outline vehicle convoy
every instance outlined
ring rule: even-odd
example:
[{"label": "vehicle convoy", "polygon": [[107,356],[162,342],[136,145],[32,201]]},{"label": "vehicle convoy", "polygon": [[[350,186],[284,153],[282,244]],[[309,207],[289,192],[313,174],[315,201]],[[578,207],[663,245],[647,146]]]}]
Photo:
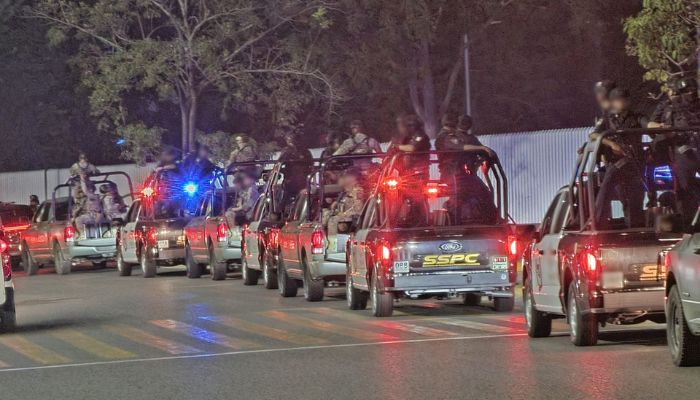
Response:
[{"label": "vehicle convoy", "polygon": [[140,265],[143,278],[151,278],[156,276],[159,266],[171,266],[183,264],[185,260],[185,244],[184,227],[188,224],[201,200],[199,192],[199,182],[184,181],[174,174],[171,179],[164,173],[156,173],[146,180],[139,199],[134,201],[127,214],[125,219],[115,221],[115,225],[118,226],[116,259],[119,276],[130,276],[135,265]]},{"label": "vehicle convoy", "polygon": [[32,213],[31,208],[27,205],[20,205],[12,203],[0,203],[0,231],[5,234],[5,239],[9,246],[8,253],[10,257],[11,264],[13,269],[19,268],[21,259],[21,234],[31,226]]},{"label": "vehicle convoy", "polygon": [[4,234],[0,233],[0,266],[2,270],[3,280],[0,290],[0,332],[6,332],[14,330],[16,323],[16,315],[14,293],[14,287],[12,279],[12,270],[9,251],[10,247]]},{"label": "vehicle convoy", "polygon": [[[252,161],[232,164],[226,172],[218,173],[214,179],[214,185],[203,197],[202,202],[195,215],[184,229],[185,241],[185,256],[188,278],[199,278],[208,265],[213,280],[224,280],[228,271],[241,264],[241,252],[242,226],[249,221],[242,211],[237,217],[234,212],[226,212],[235,208],[241,190],[240,173],[245,172],[257,177],[259,171],[266,172],[265,168],[274,165],[269,161]],[[258,179],[253,189],[257,193],[264,189],[265,183]],[[262,174],[267,178],[267,173]]]},{"label": "vehicle convoy", "polygon": [[262,273],[265,289],[276,289],[278,285],[278,279],[275,267],[277,255],[279,232],[295,203],[300,192],[306,185],[308,175],[314,167],[313,163],[305,159],[300,160],[282,161],[275,163],[267,178],[267,185],[258,198],[252,211],[249,223],[242,230],[242,253],[241,257],[243,281],[245,285],[257,285]]},{"label": "vehicle convoy", "polygon": [[[629,130],[606,133],[585,146],[571,183],[557,193],[543,220],[536,238],[525,253],[523,263],[523,293],[528,334],[532,337],[550,336],[552,319],[566,318],[570,328],[571,340],[577,347],[597,344],[599,327],[608,324],[633,324],[648,321],[664,323],[664,280],[657,266],[658,254],[676,243],[681,237],[680,215],[675,212],[674,182],[668,166],[651,161],[649,141],[643,142],[645,131]],[[606,175],[627,170],[626,178],[615,183],[626,186],[614,195],[606,198],[600,197],[608,180],[603,176],[603,162],[608,160]],[[607,144],[609,140],[636,144],[625,149],[625,157],[612,162]]]},{"label": "vehicle convoy", "polygon": [[438,152],[402,153],[387,156],[378,179],[356,223],[349,228],[353,234],[348,241],[346,279],[347,302],[350,309],[364,309],[371,296],[373,316],[391,317],[395,300],[403,296],[413,299],[438,298],[453,298],[464,294],[466,304],[477,304],[483,295],[492,298],[497,311],[512,311],[514,304],[513,292],[516,280],[516,240],[513,227],[508,224],[507,199],[507,181],[497,156],[478,151],[442,151]]},{"label": "vehicle convoy", "polygon": [[692,234],[686,235],[683,240],[666,253],[660,260],[664,264],[660,266],[666,275],[666,300],[667,336],[673,362],[678,366],[700,366],[700,211],[694,218],[692,229]]},{"label": "vehicle convoy", "polygon": [[[300,282],[307,301],[319,301],[323,299],[325,286],[344,283],[347,263],[346,244],[349,236],[346,229],[344,233],[337,233],[337,225],[341,223],[351,224],[353,220],[351,207],[356,207],[358,215],[364,200],[364,193],[369,191],[368,185],[372,185],[376,181],[383,155],[352,155],[332,157],[326,160],[310,175],[307,189],[301,192],[292,211],[286,215],[286,222],[279,232],[277,266],[278,285],[281,296],[286,297],[296,296]],[[340,183],[347,179],[353,179],[346,191]],[[347,178],[348,174],[358,175]],[[361,198],[354,199],[355,193]]]},{"label": "vehicle convoy", "polygon": [[[52,198],[41,204],[34,217],[30,227],[21,234],[22,258],[23,267],[28,275],[36,274],[40,266],[53,264],[57,274],[62,275],[70,273],[73,265],[82,262],[90,262],[97,268],[103,267],[116,256],[116,241],[117,231],[106,213],[102,212],[92,218],[90,222],[78,223],[75,213],[74,195],[81,185],[80,178],[71,178],[65,183],[57,186],[53,191]],[[106,192],[102,187],[118,187],[116,179],[129,186],[129,193],[122,195],[122,199],[131,199],[133,191],[132,179],[124,172],[117,171],[90,176],[86,181],[91,185],[90,191],[95,200],[105,204],[106,196],[96,194]],[[58,196],[66,191],[68,196]]]}]

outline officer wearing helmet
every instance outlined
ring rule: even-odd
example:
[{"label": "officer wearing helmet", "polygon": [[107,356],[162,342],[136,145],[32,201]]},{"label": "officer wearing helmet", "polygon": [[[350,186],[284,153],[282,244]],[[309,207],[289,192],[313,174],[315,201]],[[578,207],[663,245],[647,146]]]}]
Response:
[{"label": "officer wearing helmet", "polygon": [[[437,137],[435,143],[436,150],[441,151],[466,151],[475,152],[480,151],[491,157],[495,154],[491,149],[483,145],[476,136],[470,133],[471,125],[471,116],[463,115],[457,118],[454,115],[446,114],[441,121],[443,126]],[[459,168],[460,161],[466,161],[463,157],[456,158],[453,154],[444,154],[440,156],[439,168],[441,172],[441,176],[448,176],[454,174]],[[470,168],[474,163],[469,161]],[[470,157],[472,161],[474,157]]]},{"label": "officer wearing helmet", "polygon": [[[627,135],[609,134],[603,140],[602,162],[604,163],[604,174],[600,189],[596,197],[595,218],[597,225],[604,229],[612,213],[611,202],[614,198],[622,201],[626,221],[629,228],[642,226],[645,222],[643,211],[644,190],[641,167],[643,163],[641,135]],[[590,135],[591,140],[597,140],[604,132],[611,132],[619,130],[641,128],[646,126],[646,118],[631,109],[630,95],[627,90],[619,87],[612,90],[609,96],[610,104],[610,112],[596,127]]]},{"label": "officer wearing helmet", "polygon": [[297,139],[297,134],[290,127],[283,130],[284,147],[280,150],[279,161],[308,161],[310,164],[313,160],[311,152],[307,149],[303,149],[298,146]]},{"label": "officer wearing helmet", "polygon": [[594,91],[595,99],[600,111],[600,115],[596,119],[596,125],[601,121],[607,118],[609,112],[611,107],[611,103],[609,97],[610,94],[617,86],[615,82],[610,80],[601,80],[594,85]]},{"label": "officer wearing helmet", "polygon": [[353,120],[350,125],[351,132],[351,136],[342,143],[340,147],[332,155],[358,154],[382,153],[382,152],[378,142],[373,138],[366,134],[364,125],[361,120]]}]

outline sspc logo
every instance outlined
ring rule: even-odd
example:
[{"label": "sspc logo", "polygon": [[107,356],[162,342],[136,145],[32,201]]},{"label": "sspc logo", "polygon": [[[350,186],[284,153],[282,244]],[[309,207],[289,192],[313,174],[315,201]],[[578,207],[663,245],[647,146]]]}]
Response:
[{"label": "sspc logo", "polygon": [[455,242],[445,242],[447,243],[442,243],[439,247],[439,249],[445,252],[450,253],[457,252],[461,250],[462,250],[463,246],[459,243]]}]

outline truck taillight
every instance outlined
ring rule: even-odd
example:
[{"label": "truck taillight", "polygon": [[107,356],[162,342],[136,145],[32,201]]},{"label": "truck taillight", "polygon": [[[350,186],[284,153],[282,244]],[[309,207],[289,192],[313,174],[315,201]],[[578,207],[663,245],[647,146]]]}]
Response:
[{"label": "truck taillight", "polygon": [[509,236],[508,239],[508,253],[511,258],[517,258],[518,254],[518,241],[516,236]]},{"label": "truck taillight", "polygon": [[217,227],[217,239],[219,242],[223,242],[227,241],[228,237],[228,230],[229,232],[228,224],[225,222],[220,222]]},{"label": "truck taillight", "polygon": [[3,276],[4,281],[8,281],[11,279],[12,273],[12,269],[10,261],[10,258],[8,254],[4,253],[0,254],[0,263],[2,264],[2,268]]},{"label": "truck taillight", "polygon": [[271,228],[268,235],[268,247],[272,248],[273,249],[277,249],[279,244],[279,239],[280,229],[276,228]]},{"label": "truck taillight", "polygon": [[312,233],[311,239],[312,245],[312,254],[323,254],[324,250],[324,241],[325,237],[324,232],[320,230],[317,230]]},{"label": "truck taillight", "polygon": [[388,243],[384,242],[385,243],[380,243],[377,247],[377,252],[376,252],[378,260],[381,266],[384,270],[388,270],[390,268],[393,257],[393,253],[391,247]]},{"label": "truck taillight", "polygon": [[69,225],[69,226],[65,227],[63,232],[64,236],[64,241],[69,242],[74,241],[77,233],[75,226]]},{"label": "truck taillight", "polygon": [[151,228],[146,232],[146,236],[145,234],[147,244],[154,246],[157,242],[158,238],[158,233],[156,228]]},{"label": "truck taillight", "polygon": [[3,254],[7,252],[9,248],[9,245],[7,241],[3,239],[0,239],[0,254]]},{"label": "truck taillight", "polygon": [[589,279],[591,282],[595,283],[598,277],[601,266],[600,260],[596,251],[589,249],[582,251],[580,261],[582,265],[585,269]]}]

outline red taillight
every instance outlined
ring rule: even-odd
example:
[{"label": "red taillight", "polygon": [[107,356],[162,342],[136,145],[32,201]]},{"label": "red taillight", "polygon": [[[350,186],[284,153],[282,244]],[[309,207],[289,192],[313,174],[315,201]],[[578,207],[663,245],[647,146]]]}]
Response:
[{"label": "red taillight", "polygon": [[12,269],[9,255],[5,254],[0,254],[0,263],[2,264],[2,268],[4,281],[8,281],[11,279],[12,273]]},{"label": "red taillight", "polygon": [[392,250],[388,243],[380,243],[377,247],[377,256],[379,261],[382,268],[386,270],[391,266],[391,262],[393,258]]},{"label": "red taillight", "polygon": [[594,250],[586,250],[581,253],[580,258],[581,265],[584,267],[587,273],[589,280],[594,283],[596,282],[600,269],[601,269],[600,260]]},{"label": "red taillight", "polygon": [[3,230],[6,232],[14,232],[26,230],[30,228],[32,226],[30,225],[19,225],[15,226],[7,226],[3,227]]},{"label": "red taillight", "polygon": [[156,192],[154,188],[150,187],[144,187],[146,188],[142,189],[141,194],[145,197],[149,198],[155,196]]},{"label": "red taillight", "polygon": [[146,238],[147,244],[151,245],[155,245],[157,242],[158,237],[158,233],[156,228],[150,228],[146,233]]},{"label": "red taillight", "polygon": [[272,228],[269,232],[268,237],[268,247],[269,247],[273,249],[277,249],[279,246],[279,239],[280,229],[276,228]]},{"label": "red taillight", "polygon": [[318,230],[313,232],[311,237],[312,247],[312,254],[323,254],[324,250],[324,242],[325,236],[323,231]]},{"label": "red taillight", "polygon": [[221,242],[227,241],[228,239],[228,230],[229,230],[228,226],[226,222],[220,222],[217,227],[217,240]]},{"label": "red taillight", "polygon": [[437,183],[433,182],[429,182],[424,189],[424,191],[425,195],[429,196],[434,197],[438,196],[441,192],[441,187],[442,186]]},{"label": "red taillight", "polygon": [[397,189],[399,185],[399,180],[395,178],[390,178],[384,181],[384,186],[392,190]]},{"label": "red taillight", "polygon": [[519,251],[518,245],[518,241],[516,236],[509,236],[507,240],[508,252],[509,256],[513,259],[517,258]]},{"label": "red taillight", "polygon": [[0,239],[0,254],[6,253],[9,248],[9,246],[8,242],[3,239]]},{"label": "red taillight", "polygon": [[77,233],[76,229],[72,225],[68,225],[70,226],[65,227],[63,232],[64,236],[64,241],[68,242],[70,241],[74,241]]}]

